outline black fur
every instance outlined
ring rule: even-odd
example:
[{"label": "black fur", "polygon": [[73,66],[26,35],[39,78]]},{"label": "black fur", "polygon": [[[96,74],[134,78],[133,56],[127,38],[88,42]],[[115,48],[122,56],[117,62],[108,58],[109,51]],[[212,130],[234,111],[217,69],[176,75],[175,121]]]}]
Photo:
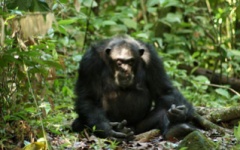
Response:
[{"label": "black fur", "polygon": [[[169,136],[167,137],[175,136],[176,128],[180,124],[187,124],[191,118],[194,110],[191,104],[188,103],[179,91],[174,88],[164,69],[162,60],[152,46],[127,36],[120,37],[115,37],[111,39],[104,40],[92,46],[85,54],[80,62],[79,75],[75,88],[75,92],[77,97],[75,103],[75,110],[79,117],[73,122],[72,127],[73,131],[78,132],[82,130],[86,127],[91,127],[96,126],[98,132],[94,133],[100,137],[110,137],[119,135],[114,133],[123,131],[115,131],[109,122],[120,122],[123,120],[127,120],[127,126],[137,134],[156,128],[160,129],[162,134]],[[114,45],[116,43],[127,43],[132,49],[134,51],[142,48],[145,50],[142,56],[136,57],[137,65],[133,67],[135,76],[133,85],[126,88],[118,87],[114,82],[114,70],[110,67],[113,60],[109,58],[105,51],[111,44]],[[174,129],[174,133],[168,131],[172,128]],[[127,138],[128,133],[124,133]],[[179,130],[183,130],[180,127]]]}]

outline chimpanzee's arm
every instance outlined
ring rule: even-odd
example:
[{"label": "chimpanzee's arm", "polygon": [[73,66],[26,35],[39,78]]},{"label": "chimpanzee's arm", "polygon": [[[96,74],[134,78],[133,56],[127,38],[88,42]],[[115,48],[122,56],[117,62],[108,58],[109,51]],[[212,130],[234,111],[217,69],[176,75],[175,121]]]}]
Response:
[{"label": "chimpanzee's arm", "polygon": [[[158,56],[158,55],[153,47],[149,45],[146,45],[149,51],[150,55],[150,60],[146,63],[147,83],[148,87],[155,102],[155,106],[151,113],[147,116],[145,120],[140,123],[137,127],[136,130],[140,132],[156,127],[160,129],[162,134],[167,135],[168,131],[176,125],[183,123],[188,123],[189,119],[190,120],[194,110],[191,104],[187,102],[180,92],[175,89],[172,84],[164,68],[162,60]],[[183,126],[178,126],[181,127]]]},{"label": "chimpanzee's arm", "polygon": [[189,123],[191,120],[193,112],[194,111],[192,105],[187,102],[181,94],[176,90],[175,90],[171,93],[168,94],[170,95],[165,95],[160,97],[154,108],[148,116],[136,126],[135,131],[137,133],[139,133],[147,131],[154,128],[159,129],[163,135],[163,137],[168,139],[174,137],[179,137],[184,136],[190,132],[196,129],[196,128]]},{"label": "chimpanzee's arm", "polygon": [[76,106],[75,110],[78,114],[79,115],[77,119],[73,122],[72,127],[73,131],[78,132],[82,131],[84,128],[88,127],[92,129],[93,125],[94,126],[96,127],[96,131],[93,133],[99,137],[105,138],[107,137],[124,138],[128,138],[132,136],[134,134],[130,128],[125,127],[127,123],[126,121],[118,122],[109,122],[109,121],[106,117],[104,112],[102,108],[91,99],[79,99],[76,104],[75,106]]}]

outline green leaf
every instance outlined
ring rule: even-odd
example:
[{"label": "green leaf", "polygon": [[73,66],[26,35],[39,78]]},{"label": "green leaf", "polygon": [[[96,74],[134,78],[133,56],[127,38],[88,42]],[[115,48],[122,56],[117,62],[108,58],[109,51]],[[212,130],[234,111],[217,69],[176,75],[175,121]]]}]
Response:
[{"label": "green leaf", "polygon": [[114,25],[118,24],[114,21],[108,20],[104,21],[102,23],[103,26],[110,25]]},{"label": "green leaf", "polygon": [[61,3],[67,4],[69,1],[67,0],[60,0]]},{"label": "green leaf", "polygon": [[240,140],[240,123],[237,128],[236,126],[234,129],[234,135],[238,140],[239,142]]},{"label": "green leaf", "polygon": [[31,6],[32,4],[32,0],[24,0],[24,2],[23,2],[20,0],[9,0],[5,1],[6,3],[6,7],[9,9],[13,9],[14,10],[15,9],[27,11]]},{"label": "green leaf", "polygon": [[41,149],[46,149],[46,143],[44,142],[35,142],[33,143],[32,143],[28,145],[27,145],[22,149],[24,150],[28,150]]},{"label": "green leaf", "polygon": [[24,110],[30,113],[36,113],[36,108],[34,107],[26,107],[28,108],[24,108]]},{"label": "green leaf", "polygon": [[10,20],[15,18],[16,17],[15,13],[14,15],[11,15],[6,18],[6,20]]},{"label": "green leaf", "polygon": [[41,55],[42,54],[38,51],[34,50],[35,51],[26,51],[20,52],[18,53],[20,57],[27,57],[25,56],[32,57],[36,57]]},{"label": "green leaf", "polygon": [[7,55],[2,55],[4,56],[0,57],[0,67],[2,68],[9,65],[7,64],[11,62],[15,62],[18,60],[14,58],[14,56],[6,54]]},{"label": "green leaf", "polygon": [[27,71],[32,74],[39,73],[43,74],[41,75],[47,76],[48,74],[48,70],[46,68],[42,67],[35,67],[31,68]]},{"label": "green leaf", "polygon": [[200,56],[200,53],[201,52],[197,51],[192,54],[192,58],[196,58]]},{"label": "green leaf", "polygon": [[63,33],[61,34],[67,35],[68,34],[66,29],[63,25],[59,25],[58,28],[58,32]]},{"label": "green leaf", "polygon": [[70,19],[62,20],[58,21],[58,25],[67,25],[77,22],[77,18],[74,18]]},{"label": "green leaf", "polygon": [[200,82],[200,83],[209,84],[210,84],[210,82],[208,78],[204,76],[198,76],[194,79],[196,80]]},{"label": "green leaf", "polygon": [[97,7],[99,5],[93,0],[83,0],[83,5],[87,7]]},{"label": "green leaf", "polygon": [[199,88],[203,90],[207,90],[208,86],[207,84],[210,84],[210,82],[208,78],[204,76],[198,76],[193,79],[197,81],[197,85],[196,83],[195,86],[198,85],[200,86],[196,86]]},{"label": "green leaf", "polygon": [[61,69],[63,67],[57,62],[46,60],[47,61],[43,61],[43,63],[50,67],[55,67],[59,69]]},{"label": "green leaf", "polygon": [[73,61],[78,62],[81,60],[83,55],[81,54],[77,54],[79,55],[75,55],[72,57]]},{"label": "green leaf", "polygon": [[232,53],[232,56],[240,57],[240,51],[238,50],[232,50],[227,52]]},{"label": "green leaf", "polygon": [[238,5],[236,11],[237,18],[240,19],[240,5]]},{"label": "green leaf", "polygon": [[39,11],[45,12],[46,11],[50,11],[50,9],[47,3],[43,0],[33,0],[32,3],[31,8],[30,6],[29,10],[34,12],[36,11],[40,12]]},{"label": "green leaf", "polygon": [[151,7],[156,5],[160,3],[160,0],[148,0],[146,4],[147,7]]},{"label": "green leaf", "polygon": [[141,38],[143,38],[148,39],[149,37],[150,36],[146,33],[140,33],[136,35],[136,37]]},{"label": "green leaf", "polygon": [[126,26],[121,24],[116,24],[118,25],[111,26],[111,29],[110,27],[109,32],[113,35],[117,33],[119,34],[122,33],[126,33],[127,31],[127,27]]},{"label": "green leaf", "polygon": [[206,53],[206,55],[214,57],[216,57],[220,56],[220,53],[218,52],[210,52]]},{"label": "green leaf", "polygon": [[168,13],[166,17],[159,20],[162,21],[164,24],[165,22],[172,23],[180,23],[182,19],[182,14],[180,13]]},{"label": "green leaf", "polygon": [[97,131],[96,130],[96,126],[93,126],[92,129],[93,132]]},{"label": "green leaf", "polygon": [[166,7],[177,6],[175,7],[180,7],[181,6],[181,2],[178,0],[161,0],[161,2],[162,6],[166,8]]},{"label": "green leaf", "polygon": [[240,96],[238,95],[233,95],[235,96],[231,97],[231,101],[232,100],[237,102],[240,98]]},{"label": "green leaf", "polygon": [[123,18],[125,19],[121,19],[121,20],[126,26],[130,28],[137,29],[137,24],[134,20],[127,18]]},{"label": "green leaf", "polygon": [[52,56],[54,60],[57,60],[58,58],[58,54],[55,48],[54,50],[53,48],[52,52]]},{"label": "green leaf", "polygon": [[229,98],[230,97],[229,92],[225,89],[219,88],[215,90],[218,94],[226,98]]},{"label": "green leaf", "polygon": [[42,102],[40,106],[38,107],[43,108],[44,108],[46,112],[47,115],[51,109],[50,103],[48,102]]}]

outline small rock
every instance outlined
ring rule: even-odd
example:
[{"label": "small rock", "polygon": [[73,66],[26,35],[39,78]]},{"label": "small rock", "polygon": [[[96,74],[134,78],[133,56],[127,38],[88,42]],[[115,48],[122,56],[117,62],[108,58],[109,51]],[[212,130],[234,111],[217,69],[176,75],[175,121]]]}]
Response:
[{"label": "small rock", "polygon": [[191,133],[184,138],[177,148],[178,149],[180,149],[184,147],[187,147],[187,149],[192,150],[214,150],[216,149],[216,145],[199,131],[195,131]]}]

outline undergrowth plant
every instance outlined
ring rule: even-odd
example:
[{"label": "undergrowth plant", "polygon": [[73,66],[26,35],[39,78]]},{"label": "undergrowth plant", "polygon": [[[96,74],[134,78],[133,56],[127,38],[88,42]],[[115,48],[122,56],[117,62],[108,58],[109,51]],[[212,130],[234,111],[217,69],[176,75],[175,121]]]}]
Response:
[{"label": "undergrowth plant", "polygon": [[[190,0],[135,0],[131,1],[125,0],[120,1],[96,0],[27,0],[23,3],[18,0],[1,0],[0,5],[0,111],[0,148],[13,149],[18,144],[23,147],[24,143],[33,142],[44,137],[44,133],[54,136],[70,135],[69,130],[71,122],[76,116],[73,112],[74,86],[79,61],[90,43],[100,39],[109,37],[119,34],[127,34],[154,45],[164,60],[164,64],[169,75],[173,80],[176,87],[182,91],[183,95],[195,105],[220,107],[240,104],[239,94],[234,93],[229,86],[216,86],[211,84],[209,79],[203,76],[192,75],[193,71],[200,67],[211,70],[224,76],[240,78],[240,32],[239,28],[240,20],[240,1],[208,0],[204,1]],[[39,17],[46,22],[50,11],[53,15],[52,23],[44,35],[36,35],[26,38],[25,36],[30,34],[29,24],[35,25]],[[193,70],[190,74],[178,68],[180,64],[191,66]],[[23,26],[19,26],[21,19],[29,17],[31,19]],[[235,130],[235,136],[239,141],[239,125]],[[71,140],[76,141],[77,137],[71,136]],[[114,149],[116,143],[110,143]],[[39,27],[46,27],[42,23]],[[53,148],[56,145],[48,145]],[[22,30],[28,31],[23,34]],[[72,145],[71,141],[67,145]]]}]

